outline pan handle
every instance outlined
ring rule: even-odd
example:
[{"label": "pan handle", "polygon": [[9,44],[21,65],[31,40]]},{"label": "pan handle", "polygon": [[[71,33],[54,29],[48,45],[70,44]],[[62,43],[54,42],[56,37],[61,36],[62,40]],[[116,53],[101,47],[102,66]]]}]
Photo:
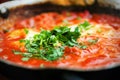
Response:
[{"label": "pan handle", "polygon": [[9,15],[9,10],[5,7],[1,7],[0,10],[0,17],[4,18],[2,19],[7,19]]}]

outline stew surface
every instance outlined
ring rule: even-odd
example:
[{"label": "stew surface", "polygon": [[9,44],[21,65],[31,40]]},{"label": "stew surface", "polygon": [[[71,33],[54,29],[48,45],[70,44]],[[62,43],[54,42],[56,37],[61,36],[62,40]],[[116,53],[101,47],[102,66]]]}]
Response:
[{"label": "stew surface", "polygon": [[[60,13],[55,12],[51,12],[43,13],[33,17],[24,20],[16,21],[14,26],[10,27],[8,26],[13,23],[9,21],[8,22],[4,28],[1,24],[0,29],[0,58],[14,63],[18,65],[23,66],[30,68],[39,68],[37,67],[44,68],[50,67],[59,68],[80,69],[88,70],[89,69],[96,69],[108,67],[120,64],[120,18],[113,16],[105,14],[90,14],[89,11],[79,12],[70,12],[64,11]],[[5,27],[8,30],[4,30]]]}]

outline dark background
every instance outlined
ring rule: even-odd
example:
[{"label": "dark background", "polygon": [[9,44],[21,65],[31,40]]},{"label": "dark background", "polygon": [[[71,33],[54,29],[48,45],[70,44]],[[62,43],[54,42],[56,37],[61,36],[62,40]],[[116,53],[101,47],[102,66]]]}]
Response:
[{"label": "dark background", "polygon": [[1,3],[8,1],[12,1],[10,0],[0,0],[0,4]]}]

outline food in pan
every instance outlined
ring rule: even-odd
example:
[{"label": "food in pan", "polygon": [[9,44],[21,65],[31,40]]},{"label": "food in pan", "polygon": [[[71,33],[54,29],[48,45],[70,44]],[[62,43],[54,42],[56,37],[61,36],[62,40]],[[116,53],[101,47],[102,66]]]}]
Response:
[{"label": "food in pan", "polygon": [[[87,11],[81,12],[70,12],[64,11],[60,13],[54,12],[50,12],[42,13],[33,17],[29,18],[19,21],[17,21],[13,27],[7,27],[6,25],[6,31],[1,25],[0,34],[0,58],[14,63],[18,65],[30,68],[47,68],[51,67],[56,68],[77,69],[85,70],[92,69],[96,69],[110,67],[115,65],[120,64],[120,18],[115,16],[104,14],[90,14],[90,12],[86,10]],[[13,23],[9,23],[8,25],[12,24]]]}]

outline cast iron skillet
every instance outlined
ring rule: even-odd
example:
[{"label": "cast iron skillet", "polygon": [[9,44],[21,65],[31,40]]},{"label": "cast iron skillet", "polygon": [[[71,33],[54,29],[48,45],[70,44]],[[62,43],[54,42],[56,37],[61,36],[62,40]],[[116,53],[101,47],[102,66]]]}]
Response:
[{"label": "cast iron skillet", "polygon": [[[106,69],[92,70],[87,71],[79,70],[72,70],[53,68],[41,69],[43,68],[37,69],[31,69],[18,66],[12,63],[10,63],[6,61],[0,59],[0,74],[4,75],[10,79],[11,80],[119,80],[119,75],[117,74],[120,74],[120,66],[115,66],[111,68]],[[22,19],[28,18],[34,16],[43,12],[55,11],[59,12],[63,10],[72,11],[81,11],[88,10],[92,13],[103,13],[108,14],[115,15],[119,17],[120,17],[120,10],[118,10],[108,7],[100,7],[97,2],[94,5],[90,6],[83,7],[81,6],[64,6],[54,5],[47,2],[45,3],[43,3],[31,5],[22,6],[10,9],[8,12],[10,13],[8,15],[7,13],[3,20],[12,19],[13,16],[15,15]]]}]

